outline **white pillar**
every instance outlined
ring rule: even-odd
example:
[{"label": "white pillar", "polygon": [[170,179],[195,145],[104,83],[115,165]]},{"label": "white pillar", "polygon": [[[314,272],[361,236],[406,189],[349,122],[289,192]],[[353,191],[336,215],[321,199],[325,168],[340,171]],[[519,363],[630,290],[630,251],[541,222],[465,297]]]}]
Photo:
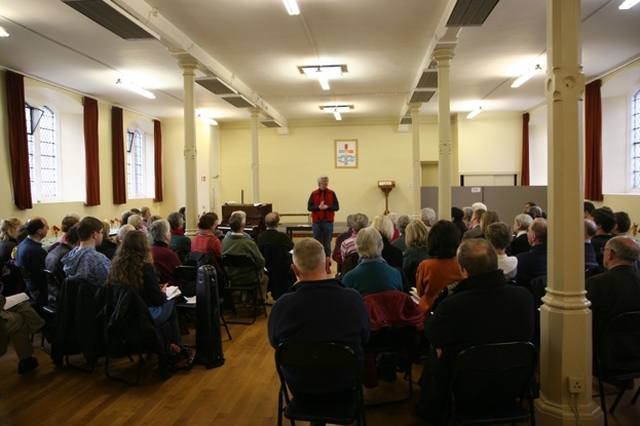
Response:
[{"label": "white pillar", "polygon": [[432,58],[437,61],[438,69],[438,118],[439,138],[438,185],[438,219],[449,219],[451,216],[451,180],[452,158],[451,129],[450,106],[450,97],[449,80],[450,62],[454,55],[453,49],[449,48],[438,48],[433,53]]},{"label": "white pillar", "polygon": [[186,221],[187,235],[195,235],[197,231],[198,216],[197,193],[197,165],[196,161],[197,155],[196,145],[195,106],[194,86],[195,78],[195,70],[198,66],[197,60],[193,58],[181,58],[178,63],[183,70],[184,98],[184,146],[185,168],[185,181],[186,185],[185,192]]},{"label": "white pillar", "polygon": [[412,180],[413,210],[413,214],[416,218],[420,216],[421,204],[421,172],[420,149],[419,111],[421,104],[419,103],[409,104],[412,118],[412,157],[413,171]]},{"label": "white pillar", "polygon": [[259,149],[258,126],[258,117],[261,110],[258,108],[249,108],[251,115],[251,161],[252,183],[252,201],[254,204],[260,202],[259,186]]},{"label": "white pillar", "polygon": [[[580,425],[603,425],[602,412],[592,399],[592,365],[591,314],[588,301],[585,297],[582,205],[583,199],[583,155],[579,129],[579,100],[585,85],[580,63],[580,0],[547,0],[547,76],[545,86],[548,104],[548,158],[549,168],[548,209],[549,213],[548,236],[548,285],[541,309],[540,397],[535,403],[538,423],[545,426],[574,425],[579,421]],[[581,379],[584,385],[582,393],[575,395],[569,394],[568,383],[569,377]],[[571,408],[576,405],[577,415]]]}]

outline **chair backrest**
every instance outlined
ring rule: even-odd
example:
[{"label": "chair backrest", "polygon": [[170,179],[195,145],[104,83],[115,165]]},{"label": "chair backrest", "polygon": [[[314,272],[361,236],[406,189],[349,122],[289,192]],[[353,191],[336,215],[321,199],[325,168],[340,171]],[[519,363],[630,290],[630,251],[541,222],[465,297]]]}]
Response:
[{"label": "chair backrest", "polygon": [[198,266],[196,267],[207,265],[215,265],[214,261],[209,254],[203,252],[199,252],[191,251],[186,256],[185,263],[189,266]]},{"label": "chair backrest", "polygon": [[276,299],[288,291],[288,290],[295,281],[295,276],[291,268],[292,261],[291,256],[287,247],[282,245],[272,244],[260,244],[259,249],[265,260],[265,266],[268,272],[269,278],[269,288],[274,299]]},{"label": "chair backrest", "polygon": [[226,286],[244,286],[259,285],[260,279],[256,263],[252,257],[248,255],[244,255],[224,254],[222,257],[222,264],[227,280]]},{"label": "chair backrest", "polygon": [[484,404],[496,404],[524,397],[530,389],[530,385],[538,363],[538,350],[531,342],[508,342],[473,346],[459,353],[455,361],[451,390],[456,403],[477,405]]},{"label": "chair backrest", "polygon": [[308,393],[324,394],[334,382],[334,377],[340,377],[342,382],[349,383],[352,390],[361,390],[362,367],[357,355],[350,347],[344,344],[332,342],[295,342],[291,341],[282,343],[277,348],[275,354],[276,368],[283,384],[290,385],[295,393],[295,382],[303,382],[306,388],[316,388]]},{"label": "chair backrest", "polygon": [[603,368],[609,370],[614,370],[622,372],[640,371],[640,311],[633,311],[620,314],[611,319],[607,324],[595,348],[596,358],[597,363]]},{"label": "chair backrest", "polygon": [[61,286],[61,282],[58,277],[55,273],[47,269],[43,269],[43,273],[47,285],[48,293],[48,299],[50,303],[54,302],[55,303],[58,297],[59,291]]},{"label": "chair backrest", "polygon": [[356,252],[349,254],[344,260],[341,270],[341,276],[344,277],[346,273],[350,271],[356,267],[358,263],[359,257],[358,253]]}]

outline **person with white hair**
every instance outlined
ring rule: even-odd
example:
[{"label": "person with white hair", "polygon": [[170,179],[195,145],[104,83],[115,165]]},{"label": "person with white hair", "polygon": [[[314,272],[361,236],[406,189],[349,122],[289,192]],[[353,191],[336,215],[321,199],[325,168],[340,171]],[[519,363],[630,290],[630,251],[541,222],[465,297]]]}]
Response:
[{"label": "person with white hair", "polygon": [[530,215],[523,213],[516,215],[512,228],[515,236],[507,250],[507,254],[511,256],[515,256],[520,253],[528,252],[530,248],[527,235],[527,231],[533,220]]},{"label": "person with white hair", "polygon": [[174,277],[174,272],[176,267],[182,264],[176,252],[168,246],[171,239],[170,225],[168,221],[161,219],[153,222],[149,227],[149,233],[153,241],[150,248],[153,258],[154,265],[158,271],[161,283],[167,283],[171,286],[176,285]]},{"label": "person with white hair", "polygon": [[369,227],[361,230],[356,237],[356,249],[360,259],[357,267],[346,273],[342,280],[345,287],[355,289],[363,296],[387,290],[392,290],[403,291],[403,283],[402,276],[399,270],[388,265],[382,257],[383,242],[381,234],[374,227]]},{"label": "person with white hair", "polygon": [[473,203],[471,207],[472,207],[474,211],[481,209],[487,211],[488,209],[486,205],[484,203],[480,202],[476,202],[474,203]]},{"label": "person with white hair", "polygon": [[429,207],[428,207],[421,209],[420,216],[421,216],[421,220],[430,228],[435,224],[437,217],[436,213],[434,209]]}]

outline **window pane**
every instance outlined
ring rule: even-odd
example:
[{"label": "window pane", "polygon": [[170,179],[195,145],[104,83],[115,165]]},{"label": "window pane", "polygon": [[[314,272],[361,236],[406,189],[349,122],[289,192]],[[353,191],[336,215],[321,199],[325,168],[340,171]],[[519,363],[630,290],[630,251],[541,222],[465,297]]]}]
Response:
[{"label": "window pane", "polygon": [[632,109],[631,125],[632,171],[632,182],[633,188],[640,188],[640,90],[633,96]]}]

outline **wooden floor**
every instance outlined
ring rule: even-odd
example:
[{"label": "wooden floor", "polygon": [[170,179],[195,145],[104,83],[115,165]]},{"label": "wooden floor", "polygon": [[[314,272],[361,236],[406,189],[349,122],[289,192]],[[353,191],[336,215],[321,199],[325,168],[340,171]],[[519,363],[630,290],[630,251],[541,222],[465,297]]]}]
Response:
[{"label": "wooden floor", "polygon": [[[102,363],[90,374],[65,367],[55,368],[46,353],[37,348],[35,353],[40,363],[38,370],[24,376],[17,375],[17,360],[12,349],[0,359],[0,425],[213,425],[276,425],[278,379],[274,368],[273,351],[268,342],[265,317],[250,326],[231,325],[232,342],[223,337],[223,346],[226,363],[221,367],[207,371],[203,366],[195,366],[190,372],[181,372],[165,382],[152,371],[156,361],[149,363],[142,381],[138,386],[133,387],[109,380],[104,376]],[[411,413],[420,389],[416,384],[413,400],[402,404],[366,409],[367,422],[369,426],[396,425],[422,425],[421,421]],[[629,391],[610,420],[612,426],[634,426],[640,424],[640,405],[630,406],[629,401],[633,393]],[[365,394],[368,402],[407,390],[407,382],[398,376],[398,380],[391,384],[383,382],[381,388]],[[422,367],[415,365],[414,370],[414,382],[418,379]],[[187,343],[193,340],[192,334],[184,339]],[[607,398],[610,404],[613,397]]]}]

